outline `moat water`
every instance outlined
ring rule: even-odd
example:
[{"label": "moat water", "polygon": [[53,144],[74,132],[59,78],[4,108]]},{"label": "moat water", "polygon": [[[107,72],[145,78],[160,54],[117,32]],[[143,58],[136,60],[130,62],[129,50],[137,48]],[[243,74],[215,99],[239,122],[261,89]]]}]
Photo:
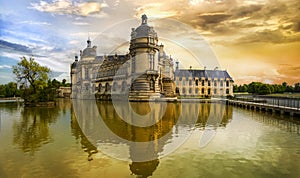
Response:
[{"label": "moat water", "polygon": [[[260,177],[300,177],[300,119],[244,109],[217,103],[124,103],[100,102],[94,103],[87,101],[73,102],[69,100],[59,100],[57,106],[48,108],[24,108],[20,103],[0,103],[0,177],[139,177]],[[138,124],[148,124],[143,128]],[[138,119],[133,122],[132,117],[137,117]],[[134,111],[140,118],[129,111]],[[148,118],[147,123],[143,118]]]}]

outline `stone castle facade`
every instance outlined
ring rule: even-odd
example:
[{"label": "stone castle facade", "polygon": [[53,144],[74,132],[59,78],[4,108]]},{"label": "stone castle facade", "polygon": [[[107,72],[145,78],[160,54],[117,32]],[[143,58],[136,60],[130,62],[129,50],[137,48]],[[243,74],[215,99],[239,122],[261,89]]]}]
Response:
[{"label": "stone castle facade", "polygon": [[87,47],[82,51],[80,51],[80,61],[76,55],[75,60],[71,65],[72,97],[86,99],[95,97],[98,99],[109,100],[113,97],[120,99],[125,98],[134,101],[145,101],[154,100],[165,97],[170,98],[175,98],[179,96],[199,97],[226,96],[233,94],[233,81],[227,71],[219,70],[178,69],[178,61],[174,67],[174,60],[164,52],[164,46],[158,44],[158,36],[154,29],[147,24],[147,16],[143,14],[141,26],[132,29],[129,49],[129,53],[124,55],[111,55],[97,56],[97,46],[92,47],[90,39],[87,40]]}]

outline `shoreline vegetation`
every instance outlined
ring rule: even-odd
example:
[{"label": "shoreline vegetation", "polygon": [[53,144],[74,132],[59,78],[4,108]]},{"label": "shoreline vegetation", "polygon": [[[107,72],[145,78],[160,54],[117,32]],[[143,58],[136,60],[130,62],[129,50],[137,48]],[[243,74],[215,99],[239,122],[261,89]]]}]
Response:
[{"label": "shoreline vegetation", "polygon": [[21,57],[21,61],[15,66],[13,66],[13,73],[16,77],[15,78],[17,82],[11,82],[4,85],[0,85],[0,100],[5,100],[10,101],[15,100],[11,98],[19,97],[23,98],[24,106],[54,106],[57,98],[58,98],[58,91],[59,87],[69,87],[72,85],[68,83],[67,84],[65,79],[62,80],[62,82],[57,81],[56,79],[50,80],[48,74],[51,72],[49,68],[45,66],[42,66],[38,63],[37,63],[33,57],[26,59],[26,57]]}]

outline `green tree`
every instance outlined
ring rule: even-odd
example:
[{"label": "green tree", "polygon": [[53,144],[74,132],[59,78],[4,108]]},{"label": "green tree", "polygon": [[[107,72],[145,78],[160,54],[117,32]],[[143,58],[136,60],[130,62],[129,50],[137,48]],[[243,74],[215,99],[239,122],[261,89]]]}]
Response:
[{"label": "green tree", "polygon": [[50,69],[44,66],[39,65],[32,57],[28,60],[27,61],[26,57],[22,57],[20,62],[16,65],[18,66],[13,66],[13,72],[16,76],[16,77],[19,84],[27,86],[28,82],[30,85],[30,87],[32,87],[34,93],[38,92],[37,91],[37,89],[42,89],[47,86],[48,74],[50,71]]},{"label": "green tree", "polygon": [[260,86],[259,84],[258,92],[257,93],[261,95],[271,94],[271,90],[270,85],[266,84],[261,84]]},{"label": "green tree", "polygon": [[17,83],[13,82],[9,82],[8,84],[0,85],[0,97],[16,97],[20,96],[20,91],[17,86]]},{"label": "green tree", "polygon": [[249,84],[248,87],[248,92],[251,93],[255,94],[259,94],[259,92],[261,85],[264,85],[260,82],[253,82]]},{"label": "green tree", "polygon": [[63,79],[62,82],[62,86],[66,86],[66,79]]},{"label": "green tree", "polygon": [[26,57],[22,57],[20,62],[15,66],[13,66],[13,72],[16,76],[16,78],[18,82],[22,87],[22,98],[24,98],[25,102],[30,103],[38,102],[40,101],[44,101],[43,96],[45,92],[43,91],[48,88],[47,82],[48,78],[48,74],[51,70],[47,67],[39,65],[32,57],[28,60],[27,61]]},{"label": "green tree", "polygon": [[237,85],[233,85],[233,92],[239,92],[239,87]]},{"label": "green tree", "polygon": [[300,92],[300,83],[295,83],[294,86],[294,92]]}]

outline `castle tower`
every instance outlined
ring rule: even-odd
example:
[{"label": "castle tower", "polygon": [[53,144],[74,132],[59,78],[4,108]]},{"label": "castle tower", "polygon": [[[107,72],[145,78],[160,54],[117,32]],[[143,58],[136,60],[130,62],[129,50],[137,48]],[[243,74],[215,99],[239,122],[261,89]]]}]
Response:
[{"label": "castle tower", "polygon": [[132,81],[131,90],[129,94],[129,100],[148,100],[152,98],[156,98],[160,97],[160,89],[158,85],[158,78],[159,74],[158,67],[158,58],[156,54],[158,53],[159,49],[157,33],[154,31],[153,27],[148,26],[147,21],[147,16],[142,14],[142,22],[140,26],[136,28],[137,29],[132,28],[130,44],[130,48],[129,48],[131,59],[131,65]]}]

